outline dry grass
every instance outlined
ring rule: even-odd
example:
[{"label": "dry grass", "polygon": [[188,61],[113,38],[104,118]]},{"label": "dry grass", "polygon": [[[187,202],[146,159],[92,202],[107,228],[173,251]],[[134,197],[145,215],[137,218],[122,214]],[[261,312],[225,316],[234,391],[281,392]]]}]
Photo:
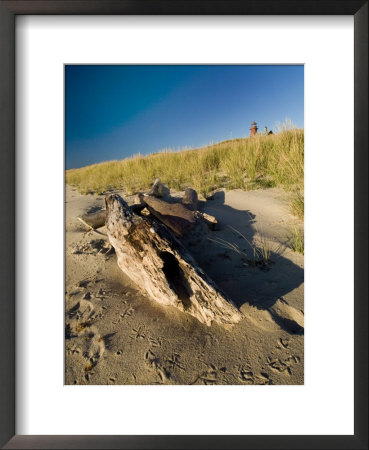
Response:
[{"label": "dry grass", "polygon": [[165,151],[147,156],[138,155],[119,161],[106,162],[66,171],[66,182],[77,187],[81,193],[101,193],[116,189],[124,189],[128,194],[148,189],[156,177],[171,188],[180,190],[191,186],[206,198],[217,188],[233,189],[238,188],[245,190],[277,186],[283,188],[290,194],[292,211],[299,217],[303,217],[304,209],[304,131],[284,124],[276,134],[267,136],[259,135],[253,137],[231,140],[195,150],[173,151]]},{"label": "dry grass", "polygon": [[250,257],[247,251],[240,248],[236,243],[219,238],[208,238],[208,240],[216,243],[226,249],[231,250],[238,254],[247,264],[253,266],[260,265],[266,267],[271,263],[271,259],[272,251],[270,243],[264,234],[257,233],[257,237],[255,242],[251,242],[238,230],[231,226],[228,227],[238,236],[242,238],[252,252],[252,256]]},{"label": "dry grass", "polygon": [[290,230],[289,237],[289,245],[291,249],[302,254],[304,254],[304,231],[296,226],[295,226]]}]

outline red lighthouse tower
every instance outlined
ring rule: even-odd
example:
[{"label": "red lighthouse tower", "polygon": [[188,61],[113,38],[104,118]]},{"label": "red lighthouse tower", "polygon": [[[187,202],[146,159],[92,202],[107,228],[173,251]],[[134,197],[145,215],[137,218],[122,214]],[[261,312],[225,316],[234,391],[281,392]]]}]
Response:
[{"label": "red lighthouse tower", "polygon": [[257,124],[254,120],[254,122],[252,122],[250,130],[250,136],[253,136],[257,134],[258,126],[257,128]]}]

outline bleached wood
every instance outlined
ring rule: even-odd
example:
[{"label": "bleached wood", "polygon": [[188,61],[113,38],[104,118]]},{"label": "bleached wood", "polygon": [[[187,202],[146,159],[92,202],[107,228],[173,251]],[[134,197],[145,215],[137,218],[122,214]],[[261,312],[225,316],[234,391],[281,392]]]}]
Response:
[{"label": "bleached wood", "polygon": [[135,283],[146,291],[151,298],[164,305],[171,305],[195,317],[201,322],[209,326],[214,321],[227,327],[238,322],[242,318],[242,314],[228,298],[217,288],[215,284],[197,265],[195,261],[188,251],[166,226],[153,219],[149,219],[136,215],[122,198],[116,194],[106,195],[106,207],[107,213],[106,224],[109,241],[116,251],[118,265]]},{"label": "bleached wood", "polygon": [[210,230],[216,230],[218,227],[218,220],[213,216],[206,213],[200,212],[198,211],[197,213],[198,217],[202,219],[208,226]]}]

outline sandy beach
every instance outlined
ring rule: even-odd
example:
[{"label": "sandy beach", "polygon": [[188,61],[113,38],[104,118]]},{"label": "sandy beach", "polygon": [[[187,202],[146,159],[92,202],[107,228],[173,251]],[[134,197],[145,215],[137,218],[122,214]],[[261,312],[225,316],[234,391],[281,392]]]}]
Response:
[{"label": "sandy beach", "polygon": [[[78,220],[78,216],[105,207],[104,195],[80,195],[74,187],[66,186],[65,211],[66,222],[65,317],[65,384],[192,384],[299,385],[304,383],[304,256],[288,248],[290,227],[303,225],[290,212],[284,191],[275,188],[250,191],[233,190],[229,191],[219,190],[209,199],[200,202],[199,210],[214,216],[219,220],[218,230],[198,229],[181,240],[199,265],[232,300],[245,317],[229,330],[214,322],[209,328],[188,314],[170,306],[162,306],[153,300],[118,267],[115,253],[108,240],[105,227],[86,232],[86,227]],[[251,247],[234,229],[242,233],[250,243],[267,244],[271,251],[271,263],[266,266],[254,266],[246,263],[240,254],[219,244],[221,240],[234,243],[242,250],[252,255]],[[171,197],[180,199],[182,192],[171,192]]]}]

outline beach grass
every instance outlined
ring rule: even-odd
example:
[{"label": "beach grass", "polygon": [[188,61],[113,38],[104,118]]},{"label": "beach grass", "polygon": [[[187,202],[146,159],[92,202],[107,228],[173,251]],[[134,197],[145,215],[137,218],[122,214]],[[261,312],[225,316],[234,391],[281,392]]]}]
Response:
[{"label": "beach grass", "polygon": [[138,155],[118,161],[110,161],[66,171],[66,183],[75,186],[82,193],[102,193],[117,189],[123,189],[130,194],[148,189],[157,177],[170,188],[180,190],[190,187],[195,189],[206,198],[217,188],[250,190],[277,186],[284,189],[290,196],[291,211],[301,219],[304,214],[304,130],[283,124],[276,134],[268,135],[258,135],[250,137],[225,141],[198,149],[177,151],[166,150],[146,156]]},{"label": "beach grass", "polygon": [[243,242],[247,244],[253,255],[249,257],[249,253],[245,249],[241,249],[237,243],[227,240],[222,239],[218,237],[214,238],[208,237],[208,240],[214,242],[225,249],[230,250],[234,252],[240,256],[247,264],[252,266],[261,265],[265,267],[268,266],[271,261],[272,250],[271,245],[269,241],[264,234],[260,234],[257,230],[257,237],[255,242],[250,242],[240,231],[230,225],[229,227],[234,233],[234,234],[243,239]]},{"label": "beach grass", "polygon": [[290,248],[296,252],[303,254],[304,254],[304,231],[296,226],[294,226],[290,231],[289,236]]}]

